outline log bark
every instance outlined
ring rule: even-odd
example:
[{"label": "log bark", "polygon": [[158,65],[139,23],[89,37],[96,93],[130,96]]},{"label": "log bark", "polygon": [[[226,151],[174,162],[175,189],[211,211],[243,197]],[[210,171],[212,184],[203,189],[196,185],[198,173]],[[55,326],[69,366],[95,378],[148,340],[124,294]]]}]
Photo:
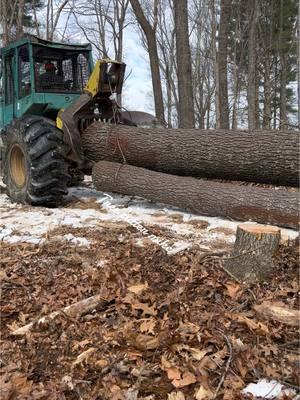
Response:
[{"label": "log bark", "polygon": [[299,186],[299,133],[291,131],[250,131],[212,130],[184,129],[143,128],[120,125],[110,125],[97,122],[88,127],[82,136],[82,143],[86,158],[93,161],[101,161],[124,162],[124,159],[129,164],[162,172],[179,175],[234,180],[248,181],[286,186]]},{"label": "log bark", "polygon": [[287,307],[284,307],[281,305],[268,302],[263,302],[262,304],[254,306],[255,311],[262,316],[266,318],[274,320],[291,326],[295,326],[300,327],[300,311],[296,309],[291,309]]},{"label": "log bark", "polygon": [[243,281],[250,283],[263,280],[267,278],[273,269],[273,263],[272,258],[279,246],[281,235],[280,229],[278,227],[270,226],[262,226],[251,224],[246,224],[237,226],[236,239],[233,251],[229,258],[224,260],[224,265],[227,270],[237,278]]},{"label": "log bark", "polygon": [[108,304],[108,302],[104,300],[102,295],[96,295],[85,299],[84,299],[71,305],[66,307],[61,310],[52,312],[48,315],[42,317],[28,324],[13,331],[11,335],[24,335],[30,331],[35,325],[37,326],[46,322],[52,320],[60,314],[65,314],[72,318],[77,318],[92,311],[96,308]]},{"label": "log bark", "polygon": [[271,187],[260,187],[235,183],[227,183],[197,179],[189,177],[182,177],[160,173],[128,165],[102,161],[95,164],[92,173],[94,186],[99,190],[143,197],[150,200],[176,206],[201,215],[216,216],[245,221],[251,219],[258,222],[274,224],[297,229],[298,225],[298,190],[282,188],[278,189]]}]

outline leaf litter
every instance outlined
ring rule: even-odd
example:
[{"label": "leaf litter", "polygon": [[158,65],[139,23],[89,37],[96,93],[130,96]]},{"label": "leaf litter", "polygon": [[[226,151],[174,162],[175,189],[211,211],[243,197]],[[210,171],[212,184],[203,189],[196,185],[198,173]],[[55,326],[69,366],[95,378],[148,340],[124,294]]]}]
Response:
[{"label": "leaf litter", "polygon": [[[254,398],[242,391],[248,384],[265,378],[278,381],[285,387],[297,388],[299,370],[298,329],[269,320],[264,320],[256,314],[253,307],[266,300],[279,301],[292,309],[299,307],[298,254],[296,245],[292,243],[282,245],[271,281],[251,286],[255,300],[245,285],[239,285],[221,270],[212,258],[201,259],[198,247],[191,248],[179,254],[168,256],[159,246],[152,244],[142,248],[133,245],[138,233],[131,226],[114,226],[99,230],[90,228],[59,228],[54,230],[41,245],[0,243],[2,273],[1,322],[2,330],[1,355],[1,399],[114,399],[233,399]],[[54,320],[46,319],[43,324],[35,325],[27,335],[18,337],[12,336],[12,331],[42,316],[99,293],[106,299],[106,305],[78,318],[72,318],[60,313]],[[87,238],[90,247],[75,246],[69,241],[54,239],[66,234]],[[284,394],[286,400],[293,397],[288,394]],[[117,238],[123,234],[122,242]]]},{"label": "leaf litter", "polygon": [[[1,343],[0,373],[1,400],[47,399],[126,400],[153,400],[160,399],[183,400],[228,399],[274,398],[293,399],[299,388],[299,328],[264,318],[255,312],[255,305],[267,302],[274,302],[295,309],[299,308],[299,251],[297,242],[291,240],[282,244],[277,256],[271,281],[249,286],[236,282],[222,270],[214,257],[203,258],[203,251],[230,249],[235,222],[220,226],[218,219],[196,218],[184,213],[175,213],[164,209],[155,210],[125,198],[116,199],[145,222],[151,233],[170,240],[176,232],[191,245],[177,254],[169,255],[157,245],[145,239],[143,246],[136,245],[141,235],[131,226],[108,218],[109,210],[99,210],[97,192],[95,200],[74,200],[77,210],[65,208],[55,211],[57,219],[53,221],[52,210],[28,208],[4,204],[6,213],[2,230],[3,239],[0,243],[1,319],[2,338]],[[60,312],[52,319],[46,317],[43,323],[35,323],[26,335],[16,337],[11,334],[16,329],[75,303],[99,294],[104,301],[101,306],[76,318]],[[37,238],[25,229],[29,218]],[[276,398],[266,391],[268,387],[275,387]],[[90,189],[80,188],[80,195],[90,195]],[[21,218],[17,227],[20,232],[14,230],[20,212]]]}]

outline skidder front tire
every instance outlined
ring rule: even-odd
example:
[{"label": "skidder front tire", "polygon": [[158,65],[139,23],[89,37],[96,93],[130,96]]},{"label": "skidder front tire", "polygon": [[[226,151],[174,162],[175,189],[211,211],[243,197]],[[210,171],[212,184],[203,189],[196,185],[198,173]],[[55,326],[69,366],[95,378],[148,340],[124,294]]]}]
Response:
[{"label": "skidder front tire", "polygon": [[67,183],[69,178],[68,171],[68,164],[64,157],[65,153],[65,147],[63,143],[62,133],[57,128],[41,117],[31,116],[27,116],[20,119],[15,120],[8,129],[5,136],[5,145],[4,182],[6,185],[7,193],[12,201],[25,204],[51,206],[56,206],[61,203],[63,195],[67,193]]}]

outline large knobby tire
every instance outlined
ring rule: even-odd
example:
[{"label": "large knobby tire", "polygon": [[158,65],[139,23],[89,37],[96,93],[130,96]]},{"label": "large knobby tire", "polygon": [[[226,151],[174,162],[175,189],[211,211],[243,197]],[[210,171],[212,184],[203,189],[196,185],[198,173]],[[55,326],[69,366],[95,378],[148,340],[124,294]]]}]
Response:
[{"label": "large knobby tire", "polygon": [[63,196],[67,193],[67,183],[69,179],[68,170],[68,163],[65,159],[65,146],[63,143],[62,132],[46,120],[41,117],[31,116],[27,116],[20,119],[16,119],[8,129],[5,135],[5,145],[4,182],[6,185],[7,193],[12,201],[25,204],[51,206],[56,206],[60,204]]}]

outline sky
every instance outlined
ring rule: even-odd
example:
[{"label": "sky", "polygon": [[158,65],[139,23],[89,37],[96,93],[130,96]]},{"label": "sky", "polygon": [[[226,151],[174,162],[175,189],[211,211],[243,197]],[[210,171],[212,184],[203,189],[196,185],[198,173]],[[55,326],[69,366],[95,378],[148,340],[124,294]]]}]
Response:
[{"label": "sky", "polygon": [[[127,109],[131,111],[135,110],[148,112],[154,114],[154,108],[152,88],[152,83],[149,65],[149,59],[148,54],[142,46],[139,33],[136,24],[129,24],[124,31],[124,47],[123,60],[126,64],[126,72],[125,77],[127,77],[123,89],[123,106]],[[86,42],[85,38],[79,28],[75,26],[75,22],[70,19],[69,22],[69,29],[73,34],[68,36],[72,42]],[[63,31],[67,18],[65,14],[62,14],[58,28],[59,31]],[[84,21],[84,23],[91,23],[92,19],[89,17],[88,21]],[[96,50],[93,54],[96,55]]]}]

